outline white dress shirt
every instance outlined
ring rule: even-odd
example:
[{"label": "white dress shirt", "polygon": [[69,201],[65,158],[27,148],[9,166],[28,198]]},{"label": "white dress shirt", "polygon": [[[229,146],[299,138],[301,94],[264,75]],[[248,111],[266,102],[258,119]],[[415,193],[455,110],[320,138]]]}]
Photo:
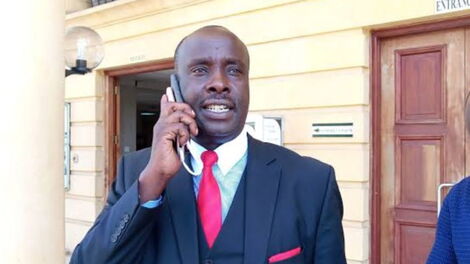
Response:
[{"label": "white dress shirt", "polygon": [[[246,166],[247,156],[247,133],[244,129],[237,137],[232,140],[221,145],[213,151],[217,152],[218,159],[217,163],[213,166],[213,173],[220,189],[222,206],[222,221],[224,221],[231,205],[238,186]],[[201,159],[201,155],[206,149],[193,140],[187,146],[191,154],[191,164],[194,171],[201,171],[203,166]],[[193,184],[195,195],[197,196],[202,175],[193,176]]]},{"label": "white dress shirt", "polygon": [[[247,159],[247,148],[248,142],[246,129],[244,129],[237,137],[232,140],[221,145],[213,151],[217,152],[218,159],[217,163],[213,166],[213,174],[218,184],[221,195],[222,211],[222,222],[224,221],[228,213],[241,178],[246,167]],[[202,165],[201,155],[206,149],[202,146],[193,140],[192,140],[186,145],[191,155],[191,164],[194,171],[202,171],[203,163]],[[149,209],[158,207],[163,201],[163,197],[161,196],[156,199],[148,201],[141,206]],[[194,192],[197,198],[200,183],[202,176],[201,174],[193,177],[193,184]]]}]

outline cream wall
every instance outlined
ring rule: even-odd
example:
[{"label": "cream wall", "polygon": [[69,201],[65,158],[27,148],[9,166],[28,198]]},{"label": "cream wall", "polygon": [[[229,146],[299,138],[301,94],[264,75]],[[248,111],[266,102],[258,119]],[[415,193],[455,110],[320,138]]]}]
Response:
[{"label": "cream wall", "polygon": [[[106,42],[106,57],[96,75],[90,75],[85,80],[71,79],[67,81],[66,98],[72,101],[72,112],[76,118],[72,126],[73,131],[82,128],[75,137],[81,139],[72,142],[74,152],[90,158],[83,158],[87,165],[82,165],[72,175],[81,182],[72,181],[72,190],[67,196],[67,248],[72,249],[102,206],[103,184],[103,126],[102,70],[139,63],[149,62],[172,57],[175,46],[183,36],[200,27],[209,24],[224,25],[237,34],[248,46],[252,58],[251,79],[251,112],[283,116],[285,121],[284,135],[285,146],[305,155],[315,157],[331,164],[335,167],[345,209],[344,222],[348,263],[368,263],[370,243],[369,200],[370,166],[369,161],[370,155],[369,57],[370,29],[462,15],[469,12],[458,12],[441,15],[434,15],[434,0],[364,0],[346,1],[324,0],[298,1],[288,0],[244,1],[214,0],[199,1],[179,0],[175,1],[153,0],[120,0],[105,7],[94,8],[67,15],[67,25],[87,25],[97,30]],[[354,138],[311,138],[311,125],[315,122],[353,122],[355,131]],[[73,214],[73,210],[82,210],[88,214],[80,219]]]},{"label": "cream wall", "polygon": [[65,218],[66,238],[65,245],[67,257],[75,246],[81,239],[85,233],[91,226],[103,206],[103,200],[105,187],[104,174],[104,130],[103,121],[104,113],[103,92],[104,80],[101,73],[94,72],[83,76],[77,75],[72,75],[66,78],[65,89],[65,100],[71,103],[71,189],[65,194]]}]

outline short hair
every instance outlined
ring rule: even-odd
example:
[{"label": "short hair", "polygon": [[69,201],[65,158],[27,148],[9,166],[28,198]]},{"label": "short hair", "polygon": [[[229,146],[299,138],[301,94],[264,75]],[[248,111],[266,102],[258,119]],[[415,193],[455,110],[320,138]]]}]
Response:
[{"label": "short hair", "polygon": [[[238,40],[244,44],[235,34],[226,28],[222,26],[218,25],[207,25],[196,30],[190,34],[186,36],[180,41],[176,47],[174,54],[174,61],[175,69],[177,72],[178,66],[179,51],[182,45],[187,39],[190,36],[199,31],[201,31],[207,29],[213,29],[217,28],[230,33],[234,35]],[[248,60],[249,60],[249,56],[248,51],[247,49]]]}]

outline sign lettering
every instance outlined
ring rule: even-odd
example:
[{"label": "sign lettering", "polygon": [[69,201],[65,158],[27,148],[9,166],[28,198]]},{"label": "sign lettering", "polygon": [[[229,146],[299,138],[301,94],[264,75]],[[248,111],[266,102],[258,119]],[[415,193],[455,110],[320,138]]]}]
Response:
[{"label": "sign lettering", "polygon": [[436,0],[436,13],[443,13],[448,12],[461,10],[470,9],[470,0]]}]

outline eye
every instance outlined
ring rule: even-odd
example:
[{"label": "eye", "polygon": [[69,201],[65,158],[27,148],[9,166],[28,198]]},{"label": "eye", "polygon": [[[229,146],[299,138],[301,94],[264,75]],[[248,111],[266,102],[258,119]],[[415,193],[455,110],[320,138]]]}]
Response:
[{"label": "eye", "polygon": [[227,71],[229,71],[227,72],[231,75],[237,76],[241,74],[242,74],[242,72],[239,68],[238,66],[232,65],[234,66],[230,66]]},{"label": "eye", "polygon": [[191,72],[197,75],[203,74],[208,72],[208,71],[207,67],[201,66],[196,66],[192,68],[191,67]]}]

